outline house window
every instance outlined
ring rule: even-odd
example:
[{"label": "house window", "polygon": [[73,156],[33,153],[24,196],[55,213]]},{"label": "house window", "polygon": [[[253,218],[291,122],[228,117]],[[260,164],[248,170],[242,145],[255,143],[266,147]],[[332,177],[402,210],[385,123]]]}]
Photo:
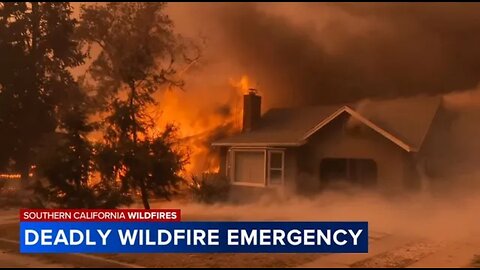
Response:
[{"label": "house window", "polygon": [[284,181],[284,150],[270,149],[266,148],[262,149],[248,149],[238,148],[232,150],[230,155],[231,159],[228,163],[231,181],[235,184],[261,186],[273,186],[282,185]]},{"label": "house window", "polygon": [[272,150],[267,153],[269,153],[268,164],[268,184],[271,185],[278,185],[283,184],[284,174],[284,152],[282,151],[276,151]]},{"label": "house window", "polygon": [[232,179],[234,183],[243,183],[257,185],[265,185],[265,151],[251,150],[235,150],[233,153],[234,162],[233,163],[233,179]]}]

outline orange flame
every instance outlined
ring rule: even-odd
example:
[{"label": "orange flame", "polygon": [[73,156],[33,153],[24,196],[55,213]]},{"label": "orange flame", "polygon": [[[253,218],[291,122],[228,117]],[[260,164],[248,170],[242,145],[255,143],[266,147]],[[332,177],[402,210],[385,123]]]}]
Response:
[{"label": "orange flame", "polygon": [[239,81],[235,82],[234,80],[230,80],[231,84],[231,85],[235,87],[241,91],[241,94],[245,94],[249,91],[250,87],[249,79],[248,76],[244,75],[243,75]]},{"label": "orange flame", "polygon": [[0,174],[0,179],[20,179],[21,177],[21,175],[19,174]]},{"label": "orange flame", "polygon": [[211,141],[220,137],[231,134],[240,130],[243,112],[242,97],[249,89],[249,77],[243,76],[238,80],[229,80],[230,87],[228,96],[223,100],[219,97],[211,94],[207,96],[194,97],[189,90],[183,91],[165,91],[156,96],[159,106],[152,108],[148,112],[155,120],[156,128],[156,132],[161,131],[167,123],[172,123],[178,125],[180,135],[183,144],[190,155],[190,162],[185,169],[184,176],[188,178],[188,176],[207,172],[214,173],[219,171],[219,159],[210,146]]},{"label": "orange flame", "polygon": [[[232,134],[241,130],[243,110],[242,96],[248,92],[250,86],[249,77],[245,75],[238,79],[231,79],[218,91],[206,89],[166,90],[157,92],[154,97],[158,104],[148,108],[146,112],[153,120],[155,124],[153,129],[148,131],[149,135],[161,134],[167,124],[174,124],[178,127],[181,151],[188,151],[191,162],[184,168],[183,176],[188,179],[192,175],[197,175],[203,173],[215,173],[219,171],[220,163],[218,156],[212,150],[210,143],[214,140]],[[90,135],[90,139],[97,141],[103,137],[102,132],[97,132]]]}]

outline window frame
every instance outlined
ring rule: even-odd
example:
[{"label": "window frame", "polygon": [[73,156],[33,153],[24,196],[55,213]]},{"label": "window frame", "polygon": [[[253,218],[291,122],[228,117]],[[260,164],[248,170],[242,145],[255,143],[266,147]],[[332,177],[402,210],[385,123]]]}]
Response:
[{"label": "window frame", "polygon": [[[284,185],[285,165],[285,151],[282,149],[272,149],[268,150],[268,160],[266,165],[267,173],[267,185],[270,186],[282,186]],[[272,154],[281,154],[281,167],[279,168],[273,168],[271,167],[271,163],[272,157],[271,159]],[[271,172],[272,170],[277,171],[281,171],[281,179],[280,183],[272,183],[271,180]]]},{"label": "window frame", "polygon": [[[234,185],[246,186],[265,187],[266,185],[266,170],[265,166],[267,157],[267,150],[263,148],[233,148],[230,150],[231,162],[230,174],[231,184]],[[263,155],[264,162],[263,171],[264,169],[263,176],[263,183],[256,183],[237,181],[235,180],[236,170],[235,172],[236,166],[235,167],[236,161],[236,153],[239,152],[261,152]]]},{"label": "window frame", "polygon": [[[285,182],[285,149],[281,148],[255,147],[231,147],[228,151],[228,157],[226,160],[226,174],[229,176],[230,182],[233,185],[245,186],[264,187],[279,187],[284,186]],[[263,168],[263,183],[254,183],[248,182],[236,181],[235,176],[236,152],[259,152],[263,153],[264,157]],[[270,163],[271,157],[271,153],[280,153],[282,157],[281,159],[282,163],[282,168],[273,168],[273,170],[281,171],[281,182],[272,184],[270,180],[270,172],[271,168]]]}]

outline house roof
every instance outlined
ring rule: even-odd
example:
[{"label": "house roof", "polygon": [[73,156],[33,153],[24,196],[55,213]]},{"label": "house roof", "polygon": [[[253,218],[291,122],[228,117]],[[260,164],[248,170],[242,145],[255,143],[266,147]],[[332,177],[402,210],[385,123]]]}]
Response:
[{"label": "house roof", "polygon": [[257,128],[251,131],[239,133],[230,137],[214,142],[213,146],[299,146],[305,144],[309,137],[343,113],[348,113],[352,117],[376,131],[408,152],[416,152],[421,147],[441,101],[441,97],[430,97],[401,98],[390,100],[369,100],[347,105],[343,104],[332,106],[316,106],[293,108],[271,109],[263,115]]}]

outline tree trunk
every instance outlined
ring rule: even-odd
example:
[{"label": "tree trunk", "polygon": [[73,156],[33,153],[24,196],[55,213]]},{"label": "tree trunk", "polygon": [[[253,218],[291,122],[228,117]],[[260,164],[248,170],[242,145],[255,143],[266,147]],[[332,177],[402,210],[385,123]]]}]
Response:
[{"label": "tree trunk", "polygon": [[149,205],[148,194],[145,185],[142,180],[141,187],[141,195],[143,204],[145,209],[150,209],[150,203]]},{"label": "tree trunk", "polygon": [[[31,16],[32,30],[31,28],[32,38],[30,52],[30,63],[32,71],[33,77],[31,83],[32,89],[28,89],[31,91],[40,91],[38,84],[38,62],[39,60],[38,43],[40,36],[40,23],[39,2],[31,2]],[[29,154],[30,152],[30,147],[25,147],[23,154],[26,155],[25,160],[21,164],[20,170],[21,178],[21,185],[26,188],[30,183],[30,166],[31,158]],[[31,146],[31,141],[26,144]]]},{"label": "tree trunk", "polygon": [[[130,104],[131,114],[132,124],[133,122],[132,131],[132,137],[134,145],[137,146],[137,128],[136,117],[134,108],[134,104],[136,96],[135,82],[131,81],[129,85],[131,90]],[[148,198],[148,192],[145,185],[144,180],[145,179],[137,179],[137,181],[140,181],[141,197],[143,204],[145,209],[150,209],[150,206]]]},{"label": "tree trunk", "polygon": [[[40,23],[39,2],[31,2],[32,7],[31,8],[32,38],[30,52],[30,63],[32,71],[33,77],[31,83],[32,89],[28,90],[37,92],[40,91],[38,84],[38,57],[39,54],[38,49],[38,43],[40,35]],[[29,175],[30,171],[30,147],[24,146],[23,154],[26,155],[25,160],[21,164],[21,172],[20,170],[21,178],[21,183],[24,188],[30,184],[30,179]],[[31,146],[32,142],[26,143]]]}]

